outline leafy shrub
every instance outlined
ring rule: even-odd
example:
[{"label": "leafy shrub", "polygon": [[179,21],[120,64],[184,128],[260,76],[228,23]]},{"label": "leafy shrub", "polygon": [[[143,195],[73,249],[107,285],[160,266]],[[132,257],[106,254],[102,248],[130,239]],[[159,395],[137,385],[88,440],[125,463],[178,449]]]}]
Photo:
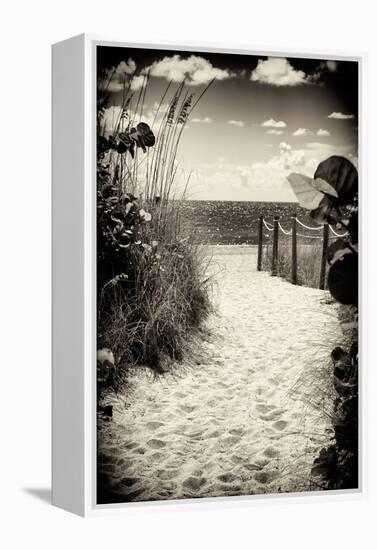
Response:
[{"label": "leafy shrub", "polygon": [[346,230],[347,236],[336,241],[328,251],[328,260],[330,267],[328,277],[328,284],[330,292],[336,300],[344,304],[356,304],[358,296],[358,266],[357,243],[358,210],[357,206],[358,180],[357,170],[350,161],[343,157],[337,156],[332,156],[320,163],[314,175],[314,179],[298,174],[291,174],[288,179],[301,206],[310,210],[313,218],[318,221],[341,227]]},{"label": "leafy shrub", "polygon": [[[161,372],[169,360],[182,360],[193,332],[198,330],[209,311],[208,282],[205,276],[205,265],[197,247],[180,233],[180,206],[173,193],[177,170],[176,156],[183,130],[193,107],[193,96],[186,93],[183,85],[177,86],[166,109],[159,113],[159,125],[157,130],[141,120],[148,78],[145,78],[134,108],[129,84],[125,85],[123,99],[118,118],[109,132],[104,120],[108,98],[106,86],[98,85],[97,134],[97,347],[101,350],[110,350],[114,357],[116,377],[112,377],[112,385],[117,386],[123,379],[127,366],[141,364],[151,367],[156,372]],[[169,90],[170,84],[164,93],[159,109]]]},{"label": "leafy shrub", "polygon": [[333,366],[333,383],[336,396],[332,417],[335,436],[335,444],[321,450],[319,457],[314,462],[312,474],[315,479],[319,478],[318,485],[327,489],[352,488],[358,487],[358,349],[357,339],[358,269],[358,174],[353,164],[343,157],[333,156],[319,164],[313,179],[297,174],[291,174],[288,178],[300,204],[311,211],[311,216],[318,221],[341,227],[346,230],[347,235],[331,244],[327,251],[327,260],[329,265],[328,280],[328,287],[334,299],[342,304],[340,311],[342,328],[348,339],[348,350],[341,347],[334,348],[331,355]]}]

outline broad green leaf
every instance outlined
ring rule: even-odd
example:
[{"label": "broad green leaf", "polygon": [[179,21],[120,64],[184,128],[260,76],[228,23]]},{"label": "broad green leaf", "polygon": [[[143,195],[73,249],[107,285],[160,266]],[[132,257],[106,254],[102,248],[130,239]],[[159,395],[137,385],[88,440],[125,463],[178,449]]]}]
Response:
[{"label": "broad green leaf", "polygon": [[332,196],[336,198],[338,197],[338,194],[336,190],[328,183],[323,179],[321,178],[315,178],[312,182],[313,187],[319,191],[323,192],[325,194]]},{"label": "broad green leaf", "polygon": [[351,204],[358,190],[358,173],[354,165],[349,160],[344,157],[334,155],[319,164],[314,175],[314,179],[320,178],[332,186],[337,191],[338,197],[337,204],[342,205]]},{"label": "broad green leaf", "polygon": [[358,297],[358,255],[353,253],[345,255],[342,259],[335,262],[330,268],[328,278],[328,287],[333,297],[339,302],[343,304],[356,304]]},{"label": "broad green leaf", "polygon": [[293,190],[300,205],[304,208],[311,210],[317,209],[321,201],[324,196],[323,192],[316,189],[313,183],[313,179],[305,175],[297,173],[292,173],[287,178]]}]

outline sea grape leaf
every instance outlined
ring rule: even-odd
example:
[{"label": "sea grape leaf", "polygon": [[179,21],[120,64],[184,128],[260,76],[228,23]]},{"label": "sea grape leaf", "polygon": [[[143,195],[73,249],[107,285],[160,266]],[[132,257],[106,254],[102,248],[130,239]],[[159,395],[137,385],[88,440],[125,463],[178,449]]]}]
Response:
[{"label": "sea grape leaf", "polygon": [[137,125],[137,131],[140,136],[147,147],[153,146],[155,143],[155,137],[153,133],[148,124],[141,122]]},{"label": "sea grape leaf", "polygon": [[352,203],[358,191],[358,174],[356,169],[352,163],[344,157],[334,155],[319,164],[314,175],[314,180],[321,179],[337,191],[337,197],[333,196],[329,197],[329,192],[324,196],[316,209],[311,212],[311,217],[318,222],[327,222],[334,225],[341,217],[339,210],[339,206],[344,206]]},{"label": "sea grape leaf", "polygon": [[128,148],[128,147],[123,141],[119,141],[118,145],[117,146],[117,151],[119,154],[123,154],[123,153],[127,152]]},{"label": "sea grape leaf", "polygon": [[323,197],[324,197],[323,192],[319,191],[313,184],[313,179],[308,176],[302,174],[296,173],[292,173],[287,178],[292,188],[301,207],[311,210],[316,209],[319,205]]},{"label": "sea grape leaf", "polygon": [[341,361],[346,364],[347,363],[348,365],[349,361],[349,355],[344,349],[339,346],[337,346],[332,350],[331,355],[331,357],[334,362],[338,362]]},{"label": "sea grape leaf", "polygon": [[137,128],[131,128],[129,136],[135,142],[138,147],[142,148],[144,152],[146,152],[146,148],[155,145],[155,137],[153,133],[148,124],[142,122],[137,125]]},{"label": "sea grape leaf", "polygon": [[312,180],[312,184],[314,188],[326,195],[329,195],[333,197],[338,197],[338,194],[336,190],[328,183],[324,179],[317,177]]},{"label": "sea grape leaf", "polygon": [[328,276],[328,287],[333,297],[339,302],[343,304],[357,304],[358,286],[358,261],[357,254],[352,253],[344,256],[342,260],[337,260],[330,268]]},{"label": "sea grape leaf", "polygon": [[326,252],[327,260],[330,265],[334,264],[337,260],[342,260],[345,255],[352,253],[351,249],[345,244],[343,240],[339,239],[335,241],[328,247]]},{"label": "sea grape leaf", "polygon": [[336,201],[337,205],[344,205],[351,204],[358,190],[358,173],[354,165],[347,159],[345,157],[334,155],[319,164],[314,175],[314,179],[320,178],[332,186],[336,190],[338,197]]},{"label": "sea grape leaf", "polygon": [[311,211],[310,215],[312,219],[319,223],[328,223],[334,225],[340,221],[342,217],[340,212],[327,196],[324,196],[321,201],[319,207]]},{"label": "sea grape leaf", "polygon": [[117,145],[117,149],[118,153],[122,154],[126,152],[131,148],[132,142],[129,136],[126,132],[120,132],[118,138],[119,136],[119,141]]},{"label": "sea grape leaf", "polygon": [[358,176],[357,171],[353,164],[346,158],[339,156],[332,156],[320,163],[317,168],[313,179],[307,176],[293,173],[288,176],[288,180],[301,206],[307,209],[311,210],[311,217],[319,223],[326,222],[334,224],[341,219],[341,214],[338,207],[351,204],[356,196],[358,189]]}]

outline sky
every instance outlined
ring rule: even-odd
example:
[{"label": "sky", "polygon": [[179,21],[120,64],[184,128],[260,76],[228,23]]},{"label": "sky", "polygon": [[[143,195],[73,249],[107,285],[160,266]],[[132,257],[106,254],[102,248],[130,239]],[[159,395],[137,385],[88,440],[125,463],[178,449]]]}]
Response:
[{"label": "sky", "polygon": [[312,176],[319,162],[334,154],[345,156],[357,165],[358,147],[358,63],[353,61],[272,57],[256,55],[220,54],[166,50],[120,48],[100,45],[97,49],[97,74],[112,74],[112,79],[108,87],[109,99],[105,113],[107,128],[111,130],[122,103],[124,80],[129,83],[136,96],[142,85],[145,72],[150,73],[144,103],[142,120],[151,124],[156,110],[169,81],[173,91],[183,80],[189,92],[198,98],[210,81],[215,80],[196,106],[185,129],[178,157],[180,168],[177,178],[178,187],[190,175],[187,199],[199,200],[296,201],[286,178],[289,173],[297,172]]}]

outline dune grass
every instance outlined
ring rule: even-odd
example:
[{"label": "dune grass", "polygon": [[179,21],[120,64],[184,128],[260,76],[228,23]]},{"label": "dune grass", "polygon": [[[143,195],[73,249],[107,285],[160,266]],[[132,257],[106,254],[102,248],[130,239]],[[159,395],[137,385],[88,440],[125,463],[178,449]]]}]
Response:
[{"label": "dune grass", "polygon": [[[211,309],[209,294],[210,281],[206,273],[208,261],[191,238],[182,236],[180,199],[184,198],[187,181],[179,188],[177,181],[178,168],[177,155],[181,138],[191,112],[197,101],[181,84],[173,91],[168,84],[151,124],[151,129],[155,136],[155,144],[142,153],[137,147],[132,155],[112,150],[99,154],[97,175],[98,203],[102,205],[97,217],[97,348],[107,347],[113,352],[117,374],[112,379],[112,386],[118,386],[130,366],[143,365],[151,367],[155,373],[163,372],[172,361],[180,361],[189,354],[190,342]],[[117,139],[121,133],[143,121],[143,106],[147,92],[148,82],[147,76],[136,99],[125,86],[122,107],[110,133],[103,121],[106,104],[106,90],[99,92],[99,112],[97,130],[100,139]],[[130,234],[130,244],[121,248],[112,246],[113,232],[107,221],[122,219],[125,225],[132,214],[126,233]],[[107,211],[105,191],[110,187],[113,201]],[[139,222],[142,211],[145,221]]]},{"label": "dune grass", "polygon": [[[305,242],[299,242],[297,246],[297,283],[300,285],[315,288],[319,287],[321,265],[322,247],[322,242],[320,241],[313,244],[309,244]],[[292,265],[291,242],[286,240],[281,239],[279,243],[278,252],[277,275],[289,281],[292,279]],[[262,269],[266,271],[271,271],[272,255],[272,245],[268,244],[264,246],[262,261]]]}]

